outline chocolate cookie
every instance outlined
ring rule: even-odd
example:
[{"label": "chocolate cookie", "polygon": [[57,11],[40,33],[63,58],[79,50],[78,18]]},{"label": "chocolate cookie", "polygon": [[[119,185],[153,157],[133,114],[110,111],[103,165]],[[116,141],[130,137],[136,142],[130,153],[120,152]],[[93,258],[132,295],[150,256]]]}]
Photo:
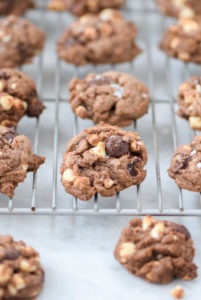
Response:
[{"label": "chocolate cookie", "polygon": [[178,17],[187,17],[191,18],[197,15],[201,14],[201,0],[156,0],[156,4],[157,3],[160,10],[163,14],[167,16]]},{"label": "chocolate cookie", "polygon": [[191,78],[186,82],[185,82],[179,87],[178,102],[179,108],[178,115],[183,118],[188,120],[189,123],[193,130],[201,130],[201,76],[195,76]]},{"label": "chocolate cookie", "polygon": [[134,24],[130,22],[126,22],[120,14],[119,12],[111,9],[107,9],[102,11],[99,15],[95,15],[89,14],[85,15],[72,24],[72,26],[64,32],[58,41],[58,54],[61,59],[76,65],[84,65],[90,63],[98,64],[105,63],[119,63],[133,60],[141,51],[136,45],[134,41],[137,32]]},{"label": "chocolate cookie", "polygon": [[26,178],[27,172],[36,172],[40,165],[44,163],[45,159],[46,158],[33,154],[32,153],[31,145],[29,140],[26,136],[17,134],[16,132],[6,127],[0,126],[0,192],[6,195],[11,198],[14,194],[14,191],[17,186],[19,182],[23,182]]},{"label": "chocolate cookie", "polygon": [[49,8],[53,10],[64,11],[68,11],[75,15],[80,16],[86,13],[97,13],[104,9],[109,8],[119,8],[123,5],[124,1],[125,0],[52,0],[49,5]]},{"label": "chocolate cookie", "polygon": [[0,124],[4,126],[11,127],[15,127],[19,121],[25,114],[30,117],[38,117],[42,112],[45,106],[38,99],[36,88],[34,81],[29,77],[23,73],[19,71],[12,69],[0,69]]},{"label": "chocolate cookie", "polygon": [[142,116],[147,112],[149,104],[149,91],[147,87],[137,79],[127,74],[111,71],[112,72],[107,72],[100,75],[90,74],[83,80],[78,79],[76,78],[71,81],[69,86],[70,94],[70,103],[75,114],[84,119],[92,119],[95,123],[99,123],[102,121],[109,123],[107,124],[122,126],[128,126],[135,120],[136,120]]},{"label": "chocolate cookie", "polygon": [[20,15],[24,14],[27,10],[34,7],[34,2],[31,0],[0,0],[0,15]]},{"label": "chocolate cookie", "polygon": [[147,153],[143,142],[139,141],[139,137],[137,133],[125,131],[115,126],[107,125],[101,123],[82,132],[72,139],[67,146],[66,152],[63,157],[63,161],[61,167],[62,182],[67,192],[82,200],[89,200],[94,194],[99,193],[105,197],[113,196],[118,192],[131,186],[132,185],[138,185],[146,178],[146,172],[143,168],[147,161]]},{"label": "chocolate cookie", "polygon": [[22,241],[17,242],[13,240],[12,236],[2,236],[1,234],[0,239],[0,299],[7,299],[11,300],[18,299],[32,299],[38,296],[42,288],[44,281],[44,272],[40,264],[39,259],[39,255],[32,247],[28,246]]},{"label": "chocolate cookie", "polygon": [[33,24],[27,20],[14,16],[10,16],[5,18],[0,21],[0,68],[9,67],[17,67],[27,63],[30,63],[35,55],[42,51],[44,44],[45,36],[42,30],[41,30]]},{"label": "chocolate cookie", "polygon": [[177,58],[185,62],[193,62],[199,64],[201,63],[201,16],[198,16],[192,19],[184,18],[180,19],[178,24],[170,27],[165,33],[160,44],[160,48],[164,51],[170,56]]},{"label": "chocolate cookie", "polygon": [[167,221],[158,221],[150,216],[146,216],[143,221],[138,218],[131,220],[129,226],[125,227],[122,232],[114,252],[115,257],[128,271],[137,276],[141,277],[150,282],[164,284],[171,282],[175,278],[180,278],[184,280],[190,280],[197,277],[197,266],[192,262],[195,254],[195,250],[193,247],[193,242],[189,232],[185,226]]},{"label": "chocolate cookie", "polygon": [[193,142],[188,145],[181,146],[176,149],[172,158],[170,167],[168,171],[169,176],[174,179],[177,185],[182,188],[190,191],[201,192],[201,135],[194,137]]}]

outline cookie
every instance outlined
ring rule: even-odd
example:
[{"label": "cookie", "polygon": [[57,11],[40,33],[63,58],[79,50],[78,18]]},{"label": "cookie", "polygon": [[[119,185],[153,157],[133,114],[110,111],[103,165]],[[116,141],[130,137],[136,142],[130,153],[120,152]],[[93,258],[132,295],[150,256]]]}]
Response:
[{"label": "cookie", "polygon": [[0,299],[7,299],[11,300],[18,299],[32,299],[38,296],[43,286],[44,280],[44,272],[42,267],[39,261],[39,255],[32,247],[28,246],[22,241],[17,242],[13,240],[12,236],[6,236],[0,235],[0,255],[1,259],[0,268]]},{"label": "cookie", "polygon": [[201,131],[201,76],[194,76],[187,81],[185,82],[179,87],[178,100],[179,109],[177,114],[188,121],[192,129]]},{"label": "cookie", "polygon": [[201,63],[201,16],[198,16],[192,19],[188,18],[184,18],[180,19],[177,25],[170,26],[165,33],[160,44],[160,49],[164,51],[170,56],[179,59],[185,62],[193,62],[199,64]]},{"label": "cookie", "polygon": [[195,137],[193,141],[188,145],[183,145],[177,148],[174,153],[172,158],[170,167],[168,171],[169,176],[175,180],[175,182],[179,187],[190,191],[201,192],[201,135]]},{"label": "cookie", "polygon": [[58,41],[58,49],[57,49],[59,57],[67,62],[77,65],[85,65],[89,63],[97,64],[116,63],[132,61],[141,51],[135,43],[134,41],[137,32],[135,25],[131,22],[126,22],[120,14],[119,12],[111,9],[105,9],[99,15],[88,14],[83,16],[73,23],[70,28],[63,33]]},{"label": "cookie", "polygon": [[178,18],[179,17],[187,17],[191,18],[197,15],[201,14],[201,0],[156,0],[156,2],[160,10],[164,15]]},{"label": "cookie", "polygon": [[197,266],[192,262],[195,254],[195,250],[193,247],[193,242],[190,234],[188,230],[185,226],[175,223],[167,221],[159,221],[150,216],[146,216],[143,220],[136,218],[130,221],[129,225],[123,229],[119,240],[116,246],[114,253],[115,258],[130,272],[136,276],[141,277],[150,282],[164,284],[171,282],[175,278],[180,278],[184,280],[190,280],[197,277]]},{"label": "cookie", "polygon": [[63,157],[63,161],[61,167],[62,183],[65,188],[66,192],[73,195],[81,200],[90,200],[92,196],[98,193],[105,197],[113,196],[118,192],[127,188],[133,185],[138,185],[146,178],[146,171],[143,169],[147,161],[147,153],[143,142],[139,141],[139,135],[136,133],[125,131],[115,126],[107,125],[102,123],[83,131],[71,140],[67,146],[66,152]]},{"label": "cookie", "polygon": [[17,134],[16,132],[6,127],[0,126],[0,192],[6,195],[10,198],[12,198],[14,194],[14,191],[18,184],[19,183],[24,181],[28,172],[36,172],[40,165],[44,163],[45,159],[44,157],[36,155],[32,153],[31,145],[29,140],[26,136]]},{"label": "cookie", "polygon": [[44,106],[41,101],[38,100],[37,92],[35,84],[33,80],[22,72],[12,69],[6,68],[4,69],[0,69],[0,124],[4,126],[11,127],[16,127],[21,118],[25,115],[32,117],[37,117],[43,112]]},{"label": "cookie", "polygon": [[8,16],[0,21],[0,68],[11,67],[11,68],[20,66],[27,63],[30,63],[35,55],[42,51],[44,45],[45,37],[43,31],[33,24],[28,21],[29,20],[22,19],[16,16]]},{"label": "cookie", "polygon": [[78,0],[80,1],[74,0],[52,0],[49,5],[49,9],[53,10],[62,11],[68,11],[75,15],[80,16],[87,13],[97,13],[104,9],[109,8],[119,8],[123,5],[124,1],[125,0]]},{"label": "cookie", "polygon": [[149,101],[149,90],[144,84],[137,79],[127,74],[111,71],[112,72],[107,72],[100,75],[90,74],[83,80],[76,78],[71,81],[69,86],[70,94],[70,102],[74,113],[84,119],[92,119],[95,123],[99,123],[102,121],[109,123],[107,124],[122,126],[122,127],[129,126],[134,121],[143,116],[148,111]]},{"label": "cookie", "polygon": [[21,15],[25,13],[28,9],[33,8],[35,6],[33,1],[31,0],[0,0],[0,15]]}]

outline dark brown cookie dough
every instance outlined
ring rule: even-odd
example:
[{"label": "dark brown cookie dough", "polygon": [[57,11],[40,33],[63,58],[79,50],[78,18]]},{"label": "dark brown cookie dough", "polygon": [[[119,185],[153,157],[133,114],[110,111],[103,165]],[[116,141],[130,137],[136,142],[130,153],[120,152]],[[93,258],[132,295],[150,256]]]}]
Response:
[{"label": "dark brown cookie dough", "polygon": [[115,257],[128,271],[137,276],[141,277],[150,282],[164,284],[171,282],[175,278],[180,278],[184,280],[190,280],[197,277],[197,266],[192,262],[195,254],[195,250],[193,247],[193,242],[189,232],[185,226],[167,221],[159,221],[150,216],[146,216],[143,221],[138,218],[131,220],[129,226],[125,227],[122,232],[114,252]]},{"label": "dark brown cookie dough", "polygon": [[27,20],[14,16],[10,16],[5,18],[0,21],[0,68],[9,67],[14,68],[12,67],[17,67],[27,63],[30,63],[35,55],[42,51],[44,45],[45,37],[43,31],[33,24]]},{"label": "dark brown cookie dough", "polygon": [[93,74],[89,74],[85,79],[81,80],[76,78],[71,81],[69,86],[70,94],[70,103],[75,114],[84,119],[92,119],[95,123],[99,123],[102,121],[107,122],[108,124],[121,126],[123,127],[128,126],[135,120],[136,120],[142,116],[148,111],[149,101],[149,90],[144,84],[137,79],[127,74],[111,71],[112,72],[107,72],[100,75]]},{"label": "dark brown cookie dough", "polygon": [[178,103],[179,107],[178,114],[181,118],[187,119],[192,129],[201,131],[201,76],[194,76],[187,81],[182,84],[179,88],[178,99]]},{"label": "dark brown cookie dough", "polygon": [[178,17],[187,17],[191,18],[197,15],[201,14],[201,0],[155,0],[158,5],[159,8],[162,13],[167,16]]},{"label": "dark brown cookie dough", "polygon": [[58,54],[61,59],[76,65],[84,65],[90,63],[98,64],[105,63],[119,63],[133,60],[141,51],[135,43],[134,40],[136,37],[136,26],[131,22],[126,22],[120,14],[119,12],[111,9],[107,9],[102,11],[99,15],[95,15],[89,14],[85,15],[72,24],[72,26],[64,32],[58,41]]},{"label": "dark brown cookie dough", "polygon": [[201,63],[201,16],[198,16],[192,19],[188,18],[184,18],[180,19],[178,24],[172,26],[165,32],[160,45],[161,50],[165,51],[168,55],[181,60],[185,62],[193,62],[199,64]]},{"label": "dark brown cookie dough", "polygon": [[23,73],[19,71],[12,69],[0,69],[0,124],[4,126],[11,127],[15,127],[20,120],[25,114],[30,117],[38,117],[42,112],[45,106],[38,99],[36,87],[34,81],[29,77]]},{"label": "dark brown cookie dough", "polygon": [[137,133],[125,131],[115,126],[107,125],[101,123],[82,132],[72,139],[67,146],[66,152],[63,157],[63,161],[61,167],[62,182],[67,192],[82,200],[89,200],[94,194],[99,193],[105,197],[113,196],[118,192],[131,186],[132,185],[138,185],[146,178],[146,171],[143,169],[147,161],[147,153],[144,144],[140,141]]},{"label": "dark brown cookie dough", "polygon": [[0,239],[0,299],[4,300],[9,299],[9,300],[20,299],[32,299],[37,297],[41,290],[43,286],[44,280],[44,272],[40,264],[39,259],[39,255],[32,247],[28,246],[22,241],[17,242],[13,240],[12,236],[2,236],[1,234]]},{"label": "dark brown cookie dough", "polygon": [[0,0],[0,15],[20,15],[24,14],[27,10],[34,7],[35,6],[33,1],[31,0]]},{"label": "dark brown cookie dough", "polygon": [[125,0],[52,0],[49,5],[49,8],[53,10],[64,11],[68,11],[75,15],[80,16],[87,13],[97,13],[104,9],[109,8],[119,8],[123,5],[124,1]]},{"label": "dark brown cookie dough", "polygon": [[45,159],[44,157],[36,155],[32,153],[31,145],[29,140],[26,136],[17,134],[16,132],[6,127],[0,126],[0,192],[6,195],[11,198],[13,197],[15,188],[17,187],[18,183],[22,182],[26,179],[27,172],[36,172],[40,165],[44,163]]},{"label": "dark brown cookie dough", "polygon": [[176,149],[172,158],[170,167],[168,171],[169,176],[175,180],[175,182],[179,187],[190,191],[201,192],[201,135],[194,137],[193,142],[188,145],[182,145]]}]

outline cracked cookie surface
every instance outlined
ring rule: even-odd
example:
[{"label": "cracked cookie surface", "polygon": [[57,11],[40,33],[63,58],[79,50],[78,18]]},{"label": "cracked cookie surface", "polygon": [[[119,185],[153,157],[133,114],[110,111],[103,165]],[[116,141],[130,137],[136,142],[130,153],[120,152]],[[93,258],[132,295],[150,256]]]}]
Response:
[{"label": "cracked cookie surface", "polygon": [[155,0],[160,10],[163,14],[167,16],[178,17],[187,17],[191,18],[197,15],[201,14],[201,0]]},{"label": "cracked cookie surface", "polygon": [[201,16],[198,16],[194,18],[184,18],[180,19],[177,25],[170,26],[164,34],[160,46],[161,50],[165,51],[169,56],[179,59],[185,62],[193,62],[199,64],[201,63]]},{"label": "cracked cookie surface", "polygon": [[72,24],[70,28],[63,33],[58,41],[58,49],[57,49],[59,57],[67,62],[77,65],[85,65],[89,63],[100,64],[125,62],[133,60],[141,51],[135,43],[134,41],[137,32],[135,25],[131,22],[125,21],[119,12],[111,9],[106,9],[97,15],[87,14],[80,18]]},{"label": "cracked cookie surface", "polygon": [[44,281],[44,272],[40,264],[39,259],[39,255],[32,247],[28,246],[22,241],[17,242],[13,240],[12,236],[4,236],[0,235],[0,299],[4,300],[9,299],[9,300],[20,299],[32,299],[38,296],[42,288]]},{"label": "cracked cookie surface", "polygon": [[116,246],[114,253],[115,258],[130,272],[135,275],[141,277],[150,282],[164,284],[171,282],[175,278],[180,278],[184,280],[190,280],[197,277],[197,266],[192,262],[195,254],[195,250],[193,247],[193,242],[190,234],[186,227],[169,221],[159,221],[150,216],[146,216],[144,219],[136,218],[130,221],[129,225],[123,229],[119,240]]},{"label": "cracked cookie surface", "polygon": [[52,0],[49,5],[49,8],[53,10],[64,11],[68,11],[75,15],[80,16],[87,13],[97,13],[104,9],[109,8],[119,8],[123,5],[124,1],[125,0]]},{"label": "cracked cookie surface", "polygon": [[41,101],[38,100],[37,92],[35,84],[33,80],[22,72],[12,69],[0,69],[0,124],[4,126],[11,127],[16,127],[21,118],[25,115],[32,117],[37,117],[43,112],[44,106]]},{"label": "cracked cookie surface", "polygon": [[175,180],[175,182],[179,187],[190,191],[201,192],[201,135],[195,137],[193,141],[188,145],[183,145],[177,148],[174,153],[172,158],[170,167],[168,171],[169,176]]},{"label": "cracked cookie surface", "polygon": [[63,157],[63,161],[61,167],[62,183],[66,191],[67,192],[82,200],[89,200],[97,193],[104,197],[109,197],[115,195],[116,193],[133,185],[138,185],[146,178],[146,171],[143,169],[147,161],[147,153],[143,142],[139,141],[139,134],[123,130],[118,127],[104,124],[99,124],[84,131],[79,134],[70,141]]},{"label": "cracked cookie surface", "polygon": [[28,9],[33,8],[35,6],[33,1],[31,0],[0,0],[0,15],[21,15],[25,13]]},{"label": "cracked cookie surface", "polygon": [[149,101],[149,90],[142,82],[130,75],[113,71],[109,71],[100,75],[93,74],[89,74],[85,79],[81,80],[77,78],[71,80],[69,87],[70,93],[70,100],[71,106],[75,114],[84,119],[92,119],[95,123],[99,123],[102,121],[109,123],[107,124],[122,126],[122,127],[129,126],[134,121],[143,116],[148,111]]},{"label": "cracked cookie surface", "polygon": [[10,16],[3,18],[0,22],[0,68],[10,68],[18,67],[26,63],[30,63],[35,55],[42,51],[44,45],[45,37],[43,31],[36,26],[27,20],[20,18],[16,16]]},{"label": "cracked cookie surface", "polygon": [[45,159],[44,157],[36,155],[32,153],[31,145],[29,140],[26,136],[17,134],[16,132],[6,127],[0,126],[0,192],[6,195],[11,198],[13,197],[15,188],[17,187],[18,183],[22,182],[26,179],[27,172],[36,172],[40,165],[44,163]]},{"label": "cracked cookie surface", "polygon": [[194,76],[187,81],[185,82],[179,87],[178,100],[179,109],[177,114],[181,117],[187,120],[188,120],[189,124],[193,130],[197,130],[201,131],[201,76]]}]

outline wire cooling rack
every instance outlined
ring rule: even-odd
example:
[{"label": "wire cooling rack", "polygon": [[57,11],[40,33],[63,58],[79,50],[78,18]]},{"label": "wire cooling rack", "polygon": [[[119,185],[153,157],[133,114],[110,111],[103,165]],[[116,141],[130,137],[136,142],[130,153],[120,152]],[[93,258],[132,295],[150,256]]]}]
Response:
[{"label": "wire cooling rack", "polygon": [[[114,65],[77,67],[60,61],[56,54],[56,41],[63,30],[69,26],[74,17],[66,13],[47,12],[45,2],[38,4],[38,8],[27,13],[26,17],[39,26],[46,32],[46,46],[41,56],[36,58],[33,63],[22,68],[22,70],[35,79],[40,97],[46,106],[46,110],[38,120],[29,119],[25,117],[19,124],[18,131],[26,135],[31,139],[34,152],[46,156],[46,164],[35,174],[29,174],[25,182],[17,187],[15,197],[11,201],[2,195],[0,203],[0,214],[65,215],[144,215],[149,214],[157,216],[201,216],[201,199],[200,194],[181,190],[175,184],[173,180],[168,177],[167,172],[174,149],[180,144],[189,143],[196,133],[191,131],[186,121],[179,119],[175,113],[177,109],[176,98],[177,89],[180,84],[191,76],[201,73],[200,68],[192,64],[185,64],[168,57],[158,49],[158,44],[164,31],[174,20],[160,16],[153,2],[149,1],[133,1],[129,0],[122,11],[124,18],[135,22],[138,28],[138,43],[144,51],[134,62]],[[138,131],[148,150],[149,156],[147,167],[148,174],[146,179],[141,186],[133,187],[119,193],[114,198],[103,198],[96,195],[92,200],[85,202],[79,200],[65,193],[60,181],[60,175],[59,170],[66,144],[77,133],[93,125],[91,121],[81,120],[74,116],[67,101],[68,97],[67,87],[70,79],[75,76],[82,77],[91,72],[103,72],[111,69],[129,73],[137,77],[150,87],[151,101],[148,114],[135,123],[128,130]]]}]

